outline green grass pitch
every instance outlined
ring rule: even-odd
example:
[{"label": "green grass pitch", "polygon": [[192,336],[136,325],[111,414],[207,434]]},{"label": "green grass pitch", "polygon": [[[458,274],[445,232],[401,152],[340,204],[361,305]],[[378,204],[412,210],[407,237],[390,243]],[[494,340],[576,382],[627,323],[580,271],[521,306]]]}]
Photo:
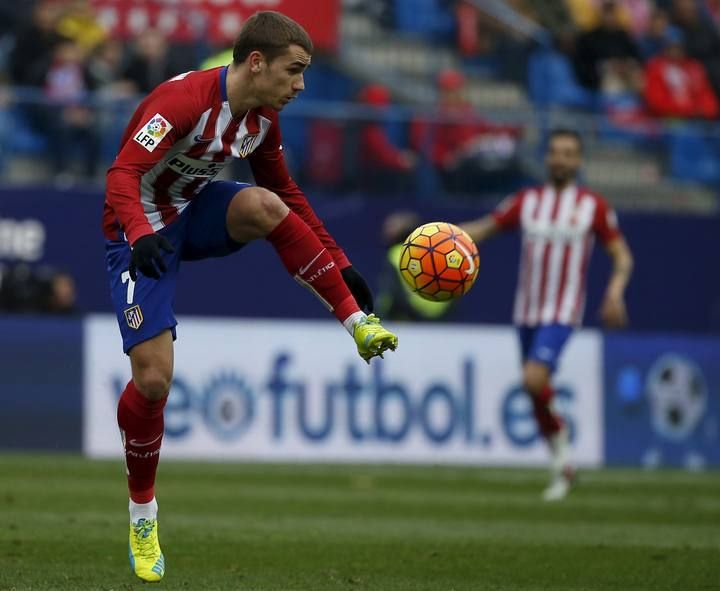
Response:
[{"label": "green grass pitch", "polygon": [[[580,486],[566,502],[547,506],[537,500],[545,478],[544,471],[478,468],[459,468],[213,464],[161,462],[157,492],[160,504],[160,533],[168,571],[158,590],[383,590],[450,590],[551,591],[602,590],[640,591],[720,589],[720,473],[646,472],[626,470],[585,471]],[[127,562],[127,503],[122,462],[91,461],[69,456],[0,455],[0,590],[128,590],[149,588],[133,578]]]}]

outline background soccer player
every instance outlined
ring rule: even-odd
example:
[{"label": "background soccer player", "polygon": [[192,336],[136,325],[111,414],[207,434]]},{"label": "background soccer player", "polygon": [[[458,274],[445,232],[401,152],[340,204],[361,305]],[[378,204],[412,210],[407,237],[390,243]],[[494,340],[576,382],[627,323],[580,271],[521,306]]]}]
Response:
[{"label": "background soccer player", "polygon": [[523,385],[532,398],[535,417],[540,431],[549,443],[552,459],[552,479],[542,496],[547,500],[557,500],[567,496],[573,477],[573,469],[570,462],[568,432],[561,418],[552,408],[554,392],[551,379],[561,353],[574,328],[580,324],[584,310],[586,278],[594,237],[600,240],[613,262],[613,270],[607,286],[601,310],[602,319],[608,327],[623,327],[627,321],[624,293],[632,271],[633,261],[631,253],[618,227],[615,213],[601,196],[576,183],[582,160],[582,143],[577,131],[557,130],[550,135],[546,161],[548,180],[546,185],[522,190],[502,202],[495,212],[478,220],[463,224],[463,228],[479,243],[502,230],[521,229],[523,241],[514,312],[514,322],[518,326],[523,362]]},{"label": "background soccer player", "polygon": [[[377,318],[362,311],[372,311],[372,296],[368,287],[324,227],[288,173],[284,161],[277,113],[304,89],[303,71],[310,65],[313,46],[306,32],[294,21],[276,12],[260,12],[246,21],[234,46],[232,65],[183,74],[159,85],[137,108],[125,132],[117,158],[108,172],[104,224],[112,295],[126,352],[131,359],[132,377],[119,400],[117,416],[125,452],[130,498],[130,563],[137,576],[146,581],[160,581],[166,569],[159,543],[154,482],[164,428],[163,411],[171,384],[176,321],[173,312],[174,289],[181,261],[229,255],[251,240],[265,238],[273,246],[290,274],[319,298],[354,337],[360,354],[366,361],[397,345],[397,338],[381,326]],[[248,158],[258,186],[212,180],[233,157]]]}]

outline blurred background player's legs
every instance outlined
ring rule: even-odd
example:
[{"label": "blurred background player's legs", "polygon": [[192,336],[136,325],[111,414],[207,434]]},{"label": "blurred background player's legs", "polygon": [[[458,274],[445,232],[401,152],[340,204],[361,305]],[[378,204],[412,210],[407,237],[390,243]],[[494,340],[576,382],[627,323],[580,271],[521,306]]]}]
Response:
[{"label": "blurred background player's legs", "polygon": [[553,403],[555,391],[552,385],[552,375],[557,367],[558,359],[572,331],[572,327],[555,324],[536,327],[520,327],[520,336],[523,358],[523,387],[531,397],[535,419],[540,433],[547,442],[551,456],[551,481],[543,493],[543,498],[548,501],[559,500],[567,495],[574,479],[574,469],[571,463],[570,452],[569,432],[562,418],[555,409]]}]

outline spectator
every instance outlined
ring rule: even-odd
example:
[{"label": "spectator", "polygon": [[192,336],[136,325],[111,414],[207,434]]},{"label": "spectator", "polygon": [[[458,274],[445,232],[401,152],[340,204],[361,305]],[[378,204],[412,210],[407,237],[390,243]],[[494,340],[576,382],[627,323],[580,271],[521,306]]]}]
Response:
[{"label": "spectator", "polygon": [[51,274],[47,281],[47,298],[45,304],[44,311],[55,314],[72,314],[76,312],[76,286],[74,278],[70,274],[60,271]]},{"label": "spectator", "polygon": [[641,37],[647,34],[649,30],[655,10],[655,5],[653,0],[621,0],[621,4],[627,13],[629,18],[631,33],[636,37]]},{"label": "spectator", "polygon": [[720,32],[707,20],[702,19],[695,0],[673,0],[673,22],[684,32],[686,52],[690,57],[700,61],[705,67],[707,74],[716,94],[720,97]]},{"label": "spectator", "polygon": [[617,3],[613,0],[605,0],[601,8],[599,25],[593,29],[578,36],[576,47],[575,66],[579,81],[586,87],[595,90],[615,90],[619,84],[628,89],[635,89],[639,86],[640,60],[640,53],[636,44],[628,32],[624,29],[620,20]]},{"label": "spectator", "polygon": [[720,27],[720,0],[704,0],[704,8],[705,10],[712,20],[715,26],[716,27]]},{"label": "spectator", "polygon": [[661,9],[656,9],[653,13],[647,33],[639,41],[643,56],[646,60],[654,57],[663,51],[666,43],[666,34],[670,23],[668,13]]},{"label": "spectator", "polygon": [[133,83],[136,91],[142,94],[146,94],[161,83],[179,73],[179,70],[172,62],[167,41],[160,31],[148,29],[141,34],[136,40],[134,50],[123,76]]},{"label": "spectator", "polygon": [[45,266],[33,267],[23,263],[19,263],[0,269],[0,310],[18,313],[38,313],[69,314],[76,312],[76,291],[74,279],[68,273]]},{"label": "spectator", "polygon": [[379,84],[370,84],[360,91],[359,101],[368,106],[377,109],[377,118],[363,122],[359,130],[359,151],[360,163],[358,184],[369,190],[383,190],[387,192],[400,192],[407,191],[412,187],[413,173],[417,159],[413,151],[400,149],[393,144],[381,119],[383,110],[390,106],[391,98],[387,88]]},{"label": "spectator", "polygon": [[122,44],[118,40],[107,39],[97,47],[90,56],[87,64],[86,73],[89,86],[106,96],[117,97],[128,97],[135,94],[135,84],[124,77],[124,52]]},{"label": "spectator", "polygon": [[55,48],[53,60],[47,72],[45,82],[45,92],[51,108],[45,109],[41,125],[49,141],[50,157],[57,182],[65,183],[71,180],[70,159],[76,149],[80,151],[84,175],[92,178],[96,169],[97,139],[95,131],[95,114],[86,104],[91,88],[84,59],[84,50],[76,43],[66,39]]},{"label": "spectator", "polygon": [[[565,0],[565,4],[573,22],[577,27],[583,31],[588,31],[596,28],[599,24],[601,20],[602,5],[603,0]],[[616,7],[618,19],[624,29],[630,30],[630,15],[620,3]]]},{"label": "spectator", "polygon": [[[636,36],[643,36],[648,29],[654,5],[653,0],[618,0],[616,7],[617,16],[622,27]],[[597,27],[600,21],[604,0],[566,0],[567,7],[576,25],[583,30],[590,30]]]},{"label": "spectator", "polygon": [[64,0],[61,13],[57,23],[57,30],[63,37],[74,40],[86,55],[90,53],[100,45],[107,37],[105,30],[99,22],[95,13],[88,0]]},{"label": "spectator", "polygon": [[447,69],[438,76],[439,99],[435,115],[432,120],[416,120],[411,126],[411,146],[425,155],[439,173],[447,190],[454,192],[476,192],[480,186],[488,190],[506,190],[503,186],[509,176],[517,176],[519,164],[519,144],[521,131],[518,127],[497,125],[485,120],[478,115],[473,107],[465,98],[465,78],[458,70]]},{"label": "spectator", "polygon": [[684,48],[682,31],[671,26],[666,33],[666,45],[662,54],[654,58],[647,64],[645,97],[648,108],[652,114],[659,117],[678,118],[694,118],[713,119],[717,117],[719,112],[718,100],[709,82],[702,64],[698,61],[687,56]]},{"label": "spectator", "polygon": [[26,264],[13,264],[0,266],[0,311],[7,312],[26,312],[39,310],[42,300],[40,287],[34,275],[32,267]]},{"label": "spectator", "polygon": [[64,39],[56,30],[59,13],[57,5],[51,2],[41,1],[36,6],[32,14],[32,19],[29,25],[18,33],[14,48],[11,54],[9,66],[11,80],[15,85],[40,87],[44,85],[46,73],[53,58],[54,49]]}]

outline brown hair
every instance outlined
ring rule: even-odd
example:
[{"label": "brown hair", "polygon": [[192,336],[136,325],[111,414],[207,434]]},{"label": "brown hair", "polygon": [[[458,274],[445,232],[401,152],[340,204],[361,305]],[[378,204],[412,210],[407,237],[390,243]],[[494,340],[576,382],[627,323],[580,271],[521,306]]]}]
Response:
[{"label": "brown hair", "polygon": [[262,11],[256,13],[245,22],[235,42],[233,49],[233,63],[239,64],[245,61],[252,51],[260,51],[270,63],[285,52],[290,45],[297,45],[301,47],[310,55],[313,51],[313,44],[308,34],[302,26],[285,15],[275,11]]}]

